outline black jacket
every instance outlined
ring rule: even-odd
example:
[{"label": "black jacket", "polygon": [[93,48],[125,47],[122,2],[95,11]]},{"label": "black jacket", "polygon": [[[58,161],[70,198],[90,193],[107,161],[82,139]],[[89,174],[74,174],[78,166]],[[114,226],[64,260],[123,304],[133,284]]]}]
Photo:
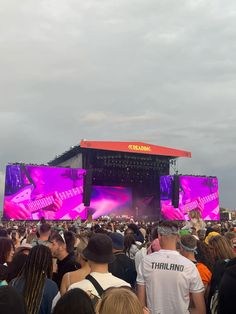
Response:
[{"label": "black jacket", "polygon": [[137,274],[136,272],[134,260],[130,259],[126,254],[121,251],[122,252],[118,252],[114,253],[115,257],[116,257],[113,263],[109,264],[108,267],[109,272],[110,272],[115,276],[126,281],[127,282],[129,282],[133,289],[135,286]]},{"label": "black jacket", "polygon": [[53,274],[53,280],[57,283],[59,290],[60,288],[61,282],[63,277],[65,273],[77,270],[78,269],[81,267],[79,263],[77,261],[76,263],[75,257],[73,253],[69,253],[63,260],[57,260],[58,272]]}]

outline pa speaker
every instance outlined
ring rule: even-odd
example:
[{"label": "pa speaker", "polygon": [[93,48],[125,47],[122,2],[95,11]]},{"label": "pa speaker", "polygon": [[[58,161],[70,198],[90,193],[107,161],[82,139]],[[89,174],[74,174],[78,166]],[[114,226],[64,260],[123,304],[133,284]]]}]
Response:
[{"label": "pa speaker", "polygon": [[179,177],[178,175],[174,175],[173,177],[172,188],[172,205],[176,208],[180,207],[179,206],[179,190],[180,188]]}]

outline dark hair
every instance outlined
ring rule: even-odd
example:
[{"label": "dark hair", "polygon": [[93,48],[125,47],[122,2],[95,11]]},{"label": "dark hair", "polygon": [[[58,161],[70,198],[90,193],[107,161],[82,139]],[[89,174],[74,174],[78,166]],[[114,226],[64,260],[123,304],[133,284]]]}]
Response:
[{"label": "dark hair", "polygon": [[66,244],[66,249],[68,253],[72,253],[74,252],[74,248],[76,240],[75,234],[70,231],[60,231],[62,232],[57,232],[53,234],[50,238],[50,241],[54,241],[53,240],[59,243],[64,244],[62,243]]},{"label": "dark hair", "polygon": [[74,288],[65,293],[59,300],[56,305],[54,309],[53,314],[95,314],[94,308],[91,300],[87,293],[82,290],[78,288]]},{"label": "dark hair", "polygon": [[0,237],[0,264],[4,264],[6,261],[9,255],[12,248],[14,248],[13,241],[11,239],[3,237]]},{"label": "dark hair", "polygon": [[135,244],[135,238],[133,234],[127,234],[126,236],[125,234],[124,241],[124,252],[128,254],[129,258],[130,256],[130,250],[132,245]]},{"label": "dark hair", "polygon": [[51,226],[47,223],[44,223],[40,225],[39,232],[40,236],[42,234],[44,234],[50,231],[51,230]]},{"label": "dark hair", "polygon": [[28,314],[34,314],[38,313],[41,302],[43,291],[44,285],[47,278],[51,278],[52,274],[52,256],[51,252],[49,248],[43,245],[37,245],[31,249],[19,279],[22,278],[24,281],[24,287],[23,294]]},{"label": "dark hair", "polygon": [[2,227],[0,227],[0,237],[8,237],[8,233],[7,230]]},{"label": "dark hair", "polygon": [[25,264],[28,257],[29,256],[23,253],[24,252],[19,252],[14,255],[13,258],[12,262],[9,264],[8,269],[8,282],[9,282],[13,279],[17,277],[21,272]]}]

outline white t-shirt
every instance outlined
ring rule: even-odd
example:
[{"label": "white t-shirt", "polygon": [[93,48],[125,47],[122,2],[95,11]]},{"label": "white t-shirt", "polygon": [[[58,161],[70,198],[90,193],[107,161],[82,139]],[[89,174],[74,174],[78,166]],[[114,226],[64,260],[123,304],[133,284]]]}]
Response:
[{"label": "white t-shirt", "polygon": [[[105,290],[111,287],[118,287],[125,286],[130,287],[130,284],[123,280],[114,276],[110,273],[105,273],[91,272],[90,275],[94,277],[104,290]],[[99,297],[98,293],[93,285],[89,280],[85,279],[83,280],[78,282],[71,285],[68,290],[70,290],[74,288],[79,288],[85,291],[85,292],[89,292]]]},{"label": "white t-shirt", "polygon": [[136,272],[138,272],[139,266],[142,260],[147,254],[147,248],[143,247],[136,253],[135,258],[135,264]]},{"label": "white t-shirt", "polygon": [[190,293],[199,293],[205,290],[198,271],[195,265],[189,260],[181,255],[177,251],[169,250],[162,250],[158,251],[144,257],[140,264],[138,272],[137,281],[138,285],[146,285],[147,305],[151,313],[152,314],[184,314],[189,312]]}]

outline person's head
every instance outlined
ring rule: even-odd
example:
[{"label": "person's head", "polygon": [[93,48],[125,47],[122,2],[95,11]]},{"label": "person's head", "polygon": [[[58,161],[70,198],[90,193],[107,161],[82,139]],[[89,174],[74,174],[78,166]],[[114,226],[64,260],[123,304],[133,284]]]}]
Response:
[{"label": "person's head", "polygon": [[40,225],[39,230],[39,234],[41,238],[43,238],[48,239],[51,233],[51,227],[48,223],[44,223]]},{"label": "person's head", "polygon": [[21,314],[26,314],[24,300],[23,298],[13,287],[9,286],[4,286],[0,287],[0,312],[6,314],[10,314],[14,313]]},{"label": "person's head", "polygon": [[194,219],[198,221],[199,220],[201,219],[201,211],[197,209],[195,209],[191,210],[188,214],[188,215],[191,220],[195,220]]},{"label": "person's head", "polygon": [[114,260],[114,256],[112,252],[112,241],[110,237],[108,235],[99,233],[98,234],[94,234],[90,239],[87,246],[83,251],[83,255],[89,262],[91,265],[91,262],[97,264],[108,264],[113,262]]},{"label": "person's head", "polygon": [[63,295],[59,300],[56,305],[54,309],[53,314],[95,314],[94,308],[91,300],[87,293],[82,290],[78,288],[76,288],[70,290]]},{"label": "person's head", "polygon": [[219,236],[212,237],[209,241],[209,245],[213,250],[215,261],[220,260],[231,259],[235,257],[235,255],[232,248],[226,239],[222,236],[218,235]]},{"label": "person's head", "polygon": [[198,240],[200,241],[197,241],[197,254],[195,255],[197,262],[202,263],[207,266],[210,271],[213,271],[213,269],[215,261],[213,253],[213,249],[207,245],[207,244],[202,241]]},{"label": "person's head", "polygon": [[78,262],[82,265],[86,262],[87,262],[87,261],[84,256],[83,253],[84,249],[87,247],[88,243],[88,238],[84,236],[85,237],[80,236],[79,238],[79,242],[76,249],[76,257]]},{"label": "person's head", "polygon": [[0,237],[8,237],[8,233],[6,229],[2,227],[0,227]]},{"label": "person's head", "polygon": [[14,245],[12,240],[8,238],[2,237],[0,237],[0,264],[9,263],[11,262],[13,257],[14,251]]},{"label": "person's head", "polygon": [[31,250],[24,266],[20,278],[24,280],[25,284],[24,285],[24,293],[23,293],[28,314],[34,314],[38,313],[42,297],[43,292],[43,288],[45,283],[46,278],[51,278],[52,274],[52,255],[50,249],[44,245],[35,245]]},{"label": "person's head", "polygon": [[234,232],[226,232],[224,235],[224,236],[227,240],[233,249],[235,247],[236,243],[236,233]]},{"label": "person's head", "polygon": [[124,236],[122,234],[115,232],[114,233],[110,233],[109,235],[110,239],[111,237],[112,243],[113,252],[119,251],[123,251],[124,249]]},{"label": "person's head", "polygon": [[8,268],[8,280],[9,282],[13,279],[17,277],[21,272],[25,264],[28,257],[29,256],[23,253],[24,252],[21,252],[14,254],[13,259]]},{"label": "person's head", "polygon": [[158,228],[158,237],[160,244],[161,248],[166,249],[174,249],[176,246],[177,242],[179,238],[178,229],[178,224],[172,221],[165,221],[161,222]]},{"label": "person's head", "polygon": [[55,233],[50,237],[50,241],[51,243],[50,247],[53,257],[57,258],[60,260],[65,258],[69,253],[73,253],[74,251],[75,237],[73,233],[69,231],[62,231]]},{"label": "person's head", "polygon": [[204,241],[206,234],[206,230],[204,229],[200,229],[197,231],[197,235],[200,241]]},{"label": "person's head", "polygon": [[141,305],[140,302],[137,297],[130,289],[120,287],[122,288],[111,288],[106,291],[97,306],[97,312],[100,314],[122,314],[126,313],[133,314],[143,314],[143,310]]},{"label": "person's head", "polygon": [[129,235],[129,233],[125,235],[124,240],[124,252],[128,253],[129,254],[132,244],[133,246],[136,243],[134,234],[130,233]]},{"label": "person's head", "polygon": [[184,256],[188,258],[191,256],[194,257],[194,253],[196,252],[197,245],[197,241],[195,237],[193,235],[189,234],[188,235],[186,234],[187,235],[182,235],[180,238],[179,245],[180,243],[180,253]]}]

